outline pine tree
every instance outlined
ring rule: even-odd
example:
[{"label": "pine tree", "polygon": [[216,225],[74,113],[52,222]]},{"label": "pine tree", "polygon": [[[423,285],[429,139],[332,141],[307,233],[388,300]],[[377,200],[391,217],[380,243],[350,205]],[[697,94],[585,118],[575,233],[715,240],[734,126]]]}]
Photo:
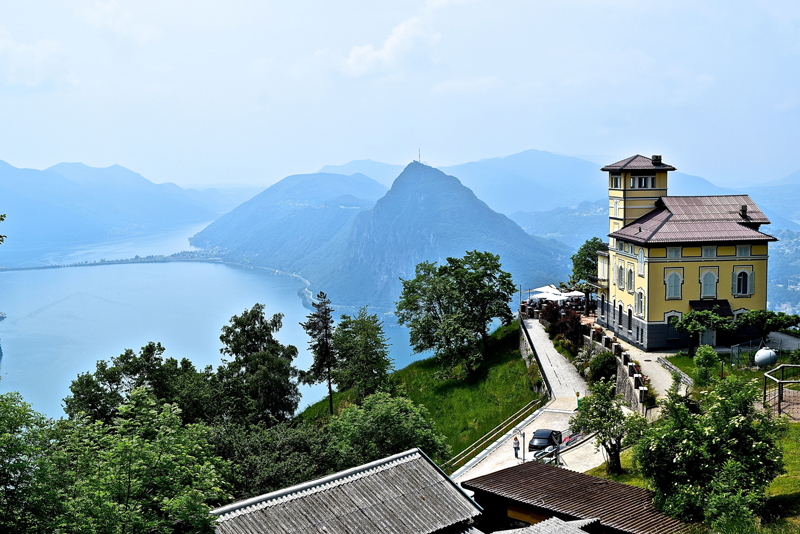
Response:
[{"label": "pine tree", "polygon": [[327,381],[329,393],[330,414],[334,414],[333,405],[332,376],[335,369],[337,360],[332,341],[334,332],[334,322],[332,316],[331,302],[325,293],[320,291],[317,296],[317,302],[311,303],[316,310],[308,315],[306,323],[300,323],[311,339],[309,345],[314,357],[313,362],[309,370],[300,374],[300,382],[310,385]]}]

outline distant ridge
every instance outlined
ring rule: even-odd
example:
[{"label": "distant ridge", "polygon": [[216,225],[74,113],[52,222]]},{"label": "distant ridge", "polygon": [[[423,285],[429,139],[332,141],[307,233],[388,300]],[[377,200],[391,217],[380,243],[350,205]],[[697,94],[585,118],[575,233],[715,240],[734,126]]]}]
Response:
[{"label": "distant ridge", "polygon": [[319,183],[332,181],[331,174],[305,175],[302,181],[289,177],[220,219],[191,239],[194,245],[218,250],[231,259],[293,271],[312,281],[312,291],[323,290],[338,304],[355,305],[369,304],[384,309],[392,307],[400,292],[400,278],[413,278],[415,265],[422,261],[443,261],[449,256],[460,256],[473,249],[499,254],[504,267],[523,285],[551,282],[566,278],[569,248],[560,243],[530,236],[507,217],[492,210],[456,178],[416,161],[407,166],[394,182],[391,189],[371,206],[359,205],[357,197],[351,197],[352,210],[347,211],[336,201],[317,198],[315,206],[299,206],[287,201],[308,188],[328,191],[327,195],[334,195],[365,177],[358,175],[337,178],[335,189]]}]

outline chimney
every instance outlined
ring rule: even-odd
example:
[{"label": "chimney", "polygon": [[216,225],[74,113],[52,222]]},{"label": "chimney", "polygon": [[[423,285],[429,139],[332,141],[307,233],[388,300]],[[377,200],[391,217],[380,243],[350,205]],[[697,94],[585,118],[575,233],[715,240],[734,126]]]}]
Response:
[{"label": "chimney", "polygon": [[740,206],[740,209],[739,213],[741,217],[746,219],[747,217],[747,206],[748,205],[744,204]]},{"label": "chimney", "polygon": [[652,164],[655,166],[661,166],[662,164],[662,156],[660,155],[653,155],[652,158]]}]

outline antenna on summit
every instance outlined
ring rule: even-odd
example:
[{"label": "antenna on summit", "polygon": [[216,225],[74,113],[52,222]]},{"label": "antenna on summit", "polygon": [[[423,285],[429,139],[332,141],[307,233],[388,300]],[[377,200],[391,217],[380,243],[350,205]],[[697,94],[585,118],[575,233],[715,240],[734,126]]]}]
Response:
[{"label": "antenna on summit", "polygon": [[421,149],[419,149],[418,156],[418,162],[421,163]]}]

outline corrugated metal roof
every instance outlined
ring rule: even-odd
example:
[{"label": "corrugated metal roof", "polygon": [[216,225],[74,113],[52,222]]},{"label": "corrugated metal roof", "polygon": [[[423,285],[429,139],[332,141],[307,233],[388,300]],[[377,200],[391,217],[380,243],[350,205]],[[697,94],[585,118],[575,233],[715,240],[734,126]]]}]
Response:
[{"label": "corrugated metal roof", "polygon": [[632,534],[667,534],[687,532],[690,526],[658,512],[652,504],[653,493],[645,489],[606,480],[558,467],[530,462],[462,482],[463,487],[470,490],[486,492],[542,511],[578,519],[598,518],[601,525]]},{"label": "corrugated metal roof", "polygon": [[600,169],[604,171],[641,170],[648,170],[673,171],[678,170],[674,167],[663,163],[659,165],[654,165],[652,159],[638,154],[608,165]]},{"label": "corrugated metal roof", "polygon": [[342,534],[418,534],[431,533],[468,520],[481,512],[481,508],[473,501],[419,449],[412,449],[403,453],[316,480],[212,510],[212,514],[218,515],[217,532],[221,534],[231,534],[328,532]]},{"label": "corrugated metal roof", "polygon": [[[762,224],[769,224],[769,221],[748,195],[728,195],[723,196],[673,197],[668,196],[662,197],[657,201],[655,209],[617,231],[608,235],[623,241],[646,245],[655,244],[698,242],[769,242],[777,239],[754,228]],[[740,211],[742,205],[747,205],[747,216],[742,218]]]}]

